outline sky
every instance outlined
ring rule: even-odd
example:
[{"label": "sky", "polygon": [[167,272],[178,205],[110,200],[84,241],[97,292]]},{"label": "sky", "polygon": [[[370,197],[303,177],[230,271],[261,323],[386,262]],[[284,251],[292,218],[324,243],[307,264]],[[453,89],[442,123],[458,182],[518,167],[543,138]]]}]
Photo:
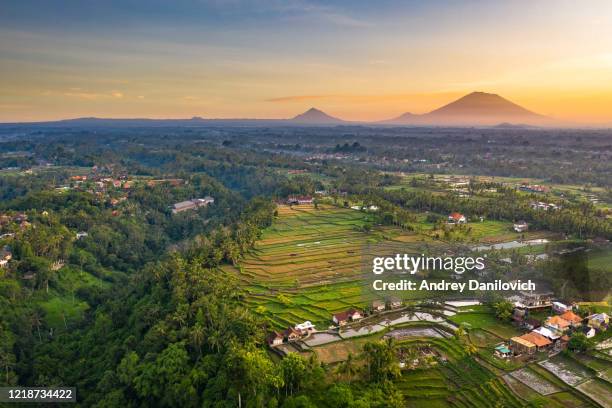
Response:
[{"label": "sky", "polygon": [[78,117],[223,118],[289,118],[313,106],[347,120],[385,120],[406,112],[425,113],[472,91],[494,92],[535,112],[577,124],[612,124],[612,2],[608,0],[577,1],[423,1],[197,0],[54,0],[0,0],[0,122],[52,120]]}]

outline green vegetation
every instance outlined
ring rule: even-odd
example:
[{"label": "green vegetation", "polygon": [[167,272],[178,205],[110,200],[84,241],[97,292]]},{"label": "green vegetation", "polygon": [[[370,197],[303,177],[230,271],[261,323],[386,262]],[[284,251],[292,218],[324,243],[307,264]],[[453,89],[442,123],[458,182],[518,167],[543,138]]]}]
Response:
[{"label": "green vegetation", "polygon": [[[589,299],[581,294],[592,287],[604,292],[610,287],[610,252],[600,238],[611,238],[609,164],[588,158],[595,151],[606,149],[610,142],[593,133],[577,144],[573,136],[558,135],[552,155],[544,137],[528,142],[525,136],[488,130],[440,131],[369,129],[304,129],[194,128],[72,129],[29,128],[16,140],[12,130],[0,129],[0,247],[7,261],[0,273],[0,386],[77,386],[80,406],[117,407],[328,407],[332,408],[586,406],[605,400],[611,374],[608,354],[591,346],[610,337],[600,332],[591,343],[575,334],[569,348],[587,351],[555,358],[585,378],[574,388],[540,365],[493,357],[494,346],[522,332],[509,323],[510,304],[486,297],[487,304],[462,308],[447,318],[440,306],[420,301],[448,295],[444,293],[403,292],[409,312],[431,313],[431,318],[403,324],[402,329],[429,329],[442,336],[450,336],[449,322],[461,326],[454,337],[413,337],[396,342],[383,337],[392,329],[310,348],[283,356],[266,347],[265,334],[309,320],[325,331],[333,314],[353,307],[367,310],[373,300],[392,294],[373,293],[362,259],[377,252],[377,245],[423,253],[469,251],[476,245],[545,237],[555,242],[510,250],[488,251],[488,275],[505,280],[535,276],[549,282],[557,292],[576,300],[592,300],[582,311],[609,311],[607,292]],[[578,248],[576,257],[532,266],[523,255],[551,254]],[[543,395],[512,376],[520,368],[556,389]],[[215,204],[173,214],[173,203],[211,195]],[[321,190],[313,205],[274,205],[289,195],[312,195]],[[539,194],[517,190],[521,182],[545,184],[552,190]],[[532,209],[531,201],[554,202],[563,208],[549,212]],[[449,212],[465,213],[467,225],[447,225]],[[512,230],[513,221],[526,220],[531,231],[519,234]],[[427,276],[431,281],[448,277],[436,270]],[[473,173],[465,176],[435,173]],[[379,321],[373,316],[363,326]],[[581,393],[592,393],[593,402]]]},{"label": "green vegetation", "polygon": [[470,329],[482,329],[495,335],[502,339],[507,339],[521,334],[518,330],[506,323],[500,321],[495,317],[493,313],[473,312],[463,312],[450,317],[449,320],[457,324],[464,325]]}]

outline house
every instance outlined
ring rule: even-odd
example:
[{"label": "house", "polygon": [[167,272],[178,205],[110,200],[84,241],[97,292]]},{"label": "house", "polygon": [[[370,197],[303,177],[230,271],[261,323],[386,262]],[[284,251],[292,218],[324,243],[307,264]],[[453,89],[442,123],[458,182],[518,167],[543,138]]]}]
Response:
[{"label": "house", "polygon": [[551,307],[551,302],[553,294],[552,292],[533,292],[521,291],[518,297],[519,299],[515,303],[516,307],[523,308],[530,310],[535,309],[541,309]]},{"label": "house", "polygon": [[526,328],[528,330],[533,330],[537,328],[541,327],[541,323],[539,320],[532,318],[525,318],[522,323],[522,327]]},{"label": "house", "polygon": [[526,354],[533,354],[536,352],[537,346],[529,341],[526,340],[520,337],[514,337],[510,339],[511,349],[515,355]]},{"label": "house", "polygon": [[207,196],[203,198],[198,198],[176,203],[172,207],[172,213],[175,214],[185,211],[192,210],[202,207],[208,206],[210,204],[214,203],[214,198],[210,197],[211,196]]},{"label": "house", "polygon": [[524,232],[528,230],[528,225],[525,221],[521,220],[513,224],[513,228],[516,232],[520,233]]},{"label": "house", "polygon": [[392,309],[396,309],[401,307],[402,305],[402,301],[400,298],[394,297],[390,297],[389,300],[389,307]]},{"label": "house", "polygon": [[588,326],[592,327],[598,330],[606,329],[605,328],[609,323],[609,316],[605,313],[597,313],[599,314],[594,314],[587,317],[588,322]]},{"label": "house", "polygon": [[536,331],[533,331],[519,337],[535,345],[537,351],[542,351],[548,348],[548,347],[554,343],[549,339]]},{"label": "house", "polygon": [[185,211],[192,210],[197,208],[197,204],[192,200],[186,200],[188,201],[179,202],[174,204],[172,208],[172,213],[175,214]]},{"label": "house", "polygon": [[562,350],[566,349],[568,345],[570,339],[568,335],[563,335],[555,345],[555,348]]},{"label": "house", "polygon": [[77,232],[76,237],[77,240],[79,240],[88,236],[88,234],[87,232],[79,231],[81,232]]},{"label": "house", "polygon": [[300,205],[307,204],[312,204],[313,202],[313,197],[311,196],[289,196],[287,200],[288,205],[289,204],[296,204]]},{"label": "house", "polygon": [[272,347],[277,346],[283,344],[284,340],[284,335],[278,332],[273,332],[268,335],[266,340],[268,345]]},{"label": "house", "polygon": [[496,346],[494,351],[494,355],[501,358],[507,358],[512,356],[512,352],[511,351],[505,344],[501,344],[501,345]]},{"label": "house", "polygon": [[448,223],[451,224],[462,224],[466,223],[466,218],[464,215],[457,212],[452,212],[448,217]]},{"label": "house", "polygon": [[586,326],[584,327],[583,327],[581,331],[587,338],[591,338],[595,336],[596,334],[596,330],[592,327]]},{"label": "house", "polygon": [[350,309],[344,312],[338,313],[333,315],[332,319],[335,324],[342,326],[346,324],[351,321],[357,321],[363,317],[360,311],[354,309]]},{"label": "house", "polygon": [[519,188],[520,191],[535,193],[546,193],[550,191],[549,187],[540,185],[536,185],[522,184]]},{"label": "house", "polygon": [[298,341],[301,337],[301,333],[291,327],[288,327],[283,333],[284,338],[289,342]]},{"label": "house", "polygon": [[583,319],[570,310],[569,310],[559,316],[561,318],[569,322],[571,327],[576,327],[581,325]]},{"label": "house", "polygon": [[517,307],[513,309],[513,320],[522,322],[524,319],[526,315],[526,310]]},{"label": "house", "polygon": [[559,339],[562,335],[556,329],[549,327],[543,326],[533,330],[532,333],[536,333],[540,334],[545,337],[554,342],[555,341]]},{"label": "house", "polygon": [[9,262],[12,258],[12,253],[9,247],[8,246],[4,246],[0,251],[0,268],[4,268],[7,267]]},{"label": "house", "polygon": [[553,317],[549,317],[545,322],[545,325],[563,332],[567,330],[571,325],[571,323],[560,316],[551,316]]},{"label": "house", "polygon": [[374,312],[378,312],[386,310],[385,309],[385,302],[378,300],[376,300],[372,302],[372,309]]},{"label": "house", "polygon": [[27,214],[23,213],[19,213],[13,216],[13,221],[17,223],[22,223],[26,221],[27,221],[28,217]]},{"label": "house", "polygon": [[556,302],[552,302],[552,307],[555,312],[559,313],[563,313],[569,310],[571,310],[571,306],[569,306],[560,302],[554,301]]},{"label": "house", "polygon": [[304,323],[298,324],[294,327],[296,331],[300,333],[302,335],[306,335],[316,330],[314,325],[309,321],[305,321]]},{"label": "house", "polygon": [[531,204],[531,208],[535,210],[541,210],[545,211],[552,210],[556,210],[560,209],[560,207],[553,203],[549,203],[543,202],[539,201],[541,202],[532,202]]},{"label": "house", "polygon": [[30,272],[22,275],[21,279],[25,280],[30,281],[34,280],[36,278],[37,274],[32,272]]}]

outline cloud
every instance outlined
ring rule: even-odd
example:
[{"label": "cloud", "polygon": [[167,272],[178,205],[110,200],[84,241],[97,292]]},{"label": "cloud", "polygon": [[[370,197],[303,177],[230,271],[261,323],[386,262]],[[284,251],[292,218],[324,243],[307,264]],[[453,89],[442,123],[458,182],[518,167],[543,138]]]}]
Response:
[{"label": "cloud", "polygon": [[297,102],[302,101],[313,100],[328,99],[333,97],[337,97],[340,95],[299,95],[295,96],[287,96],[267,99],[264,101],[269,102]]},{"label": "cloud", "polygon": [[40,93],[43,96],[62,96],[66,97],[92,101],[95,100],[112,99],[110,98],[120,99],[124,98],[124,94],[120,91],[114,90],[108,93],[103,93],[86,91],[81,88],[71,87],[67,91],[61,92],[47,90]]},{"label": "cloud", "polygon": [[294,0],[292,1],[282,1],[273,5],[272,8],[276,11],[286,15],[287,17],[297,19],[313,19],[327,22],[337,26],[360,28],[371,27],[375,25],[370,22],[350,16],[345,11],[338,8],[327,5],[316,4],[302,0]]},{"label": "cloud", "polygon": [[446,99],[450,99],[461,96],[468,92],[457,92],[450,91],[446,92],[416,93],[380,94],[334,94],[312,95],[293,95],[271,98],[264,100],[267,102],[279,103],[288,102],[298,102],[316,100],[331,100],[339,102],[362,103],[396,102],[400,103],[404,102],[425,101],[438,101]]},{"label": "cloud", "polygon": [[[108,97],[108,95],[101,94],[97,93],[85,92],[65,92],[61,94],[64,96],[88,100],[94,100],[99,99],[104,97]],[[46,94],[49,95],[51,94]]]}]

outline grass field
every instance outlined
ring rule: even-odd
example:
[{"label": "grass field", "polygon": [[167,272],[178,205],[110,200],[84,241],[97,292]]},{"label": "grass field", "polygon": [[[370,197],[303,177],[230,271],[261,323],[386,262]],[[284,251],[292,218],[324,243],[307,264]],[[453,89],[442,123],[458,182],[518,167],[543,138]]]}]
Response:
[{"label": "grass field", "polygon": [[87,303],[76,298],[68,297],[70,296],[62,297],[58,295],[53,297],[46,301],[39,303],[45,314],[44,319],[47,325],[55,330],[62,330],[76,323],[82,319],[83,313],[90,307]]},{"label": "grass field", "polygon": [[500,340],[510,338],[522,334],[522,333],[509,324],[501,322],[491,313],[483,312],[469,312],[465,313],[458,313],[448,319],[457,324],[462,324],[469,329],[481,329],[500,338]]},{"label": "grass field", "polygon": [[454,339],[437,339],[427,338],[399,342],[401,346],[416,345],[426,345],[436,350],[447,358],[447,362],[440,364],[436,367],[427,369],[404,370],[401,377],[396,383],[405,396],[406,407],[490,407],[494,406],[513,407],[524,407],[523,401],[516,397],[504,381],[493,373],[482,366],[464,352],[461,345]]},{"label": "grass field", "polygon": [[606,272],[612,272],[612,252],[608,251],[593,251],[593,253],[589,254],[588,261],[587,260],[589,269],[598,270]]}]

